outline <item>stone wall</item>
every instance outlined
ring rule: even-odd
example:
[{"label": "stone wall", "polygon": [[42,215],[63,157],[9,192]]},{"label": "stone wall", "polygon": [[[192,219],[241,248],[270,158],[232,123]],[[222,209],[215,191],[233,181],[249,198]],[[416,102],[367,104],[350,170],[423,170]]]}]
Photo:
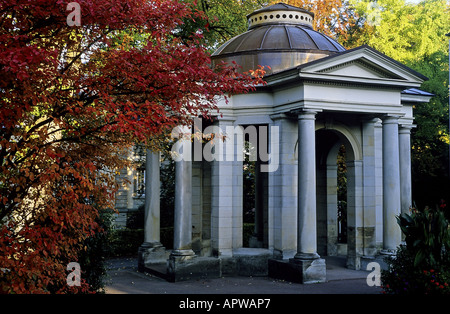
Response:
[{"label": "stone wall", "polygon": [[117,212],[114,224],[116,228],[124,228],[126,225],[128,215],[132,212],[136,211],[140,206],[144,204],[145,200],[145,195],[140,195],[138,196],[134,194],[134,188],[133,184],[136,174],[136,170],[130,168],[128,169],[121,169],[116,177],[116,182],[119,183],[119,188],[115,196],[115,208]]}]

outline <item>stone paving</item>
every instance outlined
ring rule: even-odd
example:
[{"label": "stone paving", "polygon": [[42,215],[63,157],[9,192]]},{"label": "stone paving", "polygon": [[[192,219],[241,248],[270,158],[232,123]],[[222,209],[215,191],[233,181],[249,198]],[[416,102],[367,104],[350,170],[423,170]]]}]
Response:
[{"label": "stone paving", "polygon": [[240,276],[177,282],[173,283],[152,275],[138,272],[137,267],[137,258],[121,258],[108,261],[108,277],[106,287],[106,294],[195,294],[199,295],[206,294],[318,294],[381,294],[382,288],[374,286],[368,286],[366,280],[369,272],[361,270],[357,271],[344,268],[345,259],[327,257],[327,282],[316,284],[298,284],[267,277],[246,277]]}]

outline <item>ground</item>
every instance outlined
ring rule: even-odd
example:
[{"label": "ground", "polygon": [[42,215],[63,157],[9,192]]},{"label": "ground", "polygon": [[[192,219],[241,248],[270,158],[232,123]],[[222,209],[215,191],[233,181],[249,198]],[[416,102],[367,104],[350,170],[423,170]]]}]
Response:
[{"label": "ground", "polygon": [[351,270],[344,268],[345,258],[327,258],[327,283],[302,285],[266,277],[224,277],[216,279],[209,279],[178,282],[172,283],[158,277],[148,274],[137,272],[137,258],[133,257],[124,258],[112,259],[108,261],[108,276],[106,286],[106,294],[194,294],[198,295],[209,294],[323,294],[381,294],[382,288],[374,286],[368,286],[366,280],[369,272]]}]

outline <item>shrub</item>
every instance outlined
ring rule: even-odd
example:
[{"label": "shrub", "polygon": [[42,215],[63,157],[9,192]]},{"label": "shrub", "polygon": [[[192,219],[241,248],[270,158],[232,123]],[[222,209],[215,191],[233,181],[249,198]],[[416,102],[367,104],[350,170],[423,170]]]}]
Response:
[{"label": "shrub", "polygon": [[84,278],[89,285],[91,289],[97,292],[104,292],[104,279],[106,275],[106,258],[110,253],[111,249],[110,242],[110,238],[112,230],[113,212],[112,210],[99,210],[99,214],[97,221],[102,230],[84,241],[84,250],[80,250],[79,259],[80,267],[82,271],[82,278]]},{"label": "shrub", "polygon": [[405,236],[406,245],[400,245],[395,255],[391,258],[384,259],[388,265],[388,269],[382,271],[381,276],[384,292],[391,294],[450,294],[450,283],[449,224],[443,212],[439,209],[435,210],[426,209],[422,211],[413,210],[412,215],[401,214],[397,219],[399,225]]},{"label": "shrub", "polygon": [[447,257],[449,249],[449,237],[448,222],[442,210],[437,209],[435,210],[426,209],[422,211],[413,210],[412,216],[402,213],[397,219],[399,225],[405,236],[405,240],[407,248],[414,256],[414,267],[423,266],[436,267],[436,265],[442,264],[443,260]]},{"label": "shrub", "polygon": [[393,258],[385,258],[388,265],[388,270],[382,270],[381,277],[384,293],[393,294],[450,294],[450,269],[441,266],[436,268],[418,267],[414,266],[414,262],[415,256],[409,251],[405,245],[401,245]]},{"label": "shrub", "polygon": [[109,255],[111,257],[130,256],[137,255],[138,250],[144,239],[144,229],[118,229],[112,231],[110,241],[111,251]]}]

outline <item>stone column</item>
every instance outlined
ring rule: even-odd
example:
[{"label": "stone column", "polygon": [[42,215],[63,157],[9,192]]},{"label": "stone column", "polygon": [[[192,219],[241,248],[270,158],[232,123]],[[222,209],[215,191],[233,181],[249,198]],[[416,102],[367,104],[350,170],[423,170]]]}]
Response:
[{"label": "stone column", "polygon": [[326,169],[326,196],[327,218],[326,222],[327,226],[326,234],[327,238],[327,256],[334,256],[338,255],[338,227],[337,210],[338,206],[337,183],[338,168],[336,161],[332,164],[327,164]]},{"label": "stone column", "polygon": [[[174,227],[174,236],[173,249],[169,257],[167,264],[167,281],[180,281],[206,277],[216,278],[220,276],[221,272],[220,265],[220,260],[216,258],[198,257],[192,249],[192,165],[192,144],[189,136],[186,136],[190,139],[179,140],[182,148],[181,156],[176,158],[175,171],[175,204]],[[185,127],[182,133],[190,135],[190,130]]]},{"label": "stone column", "polygon": [[176,162],[175,169],[175,202],[174,225],[174,237],[173,250],[170,256],[191,256],[195,255],[192,249],[192,162],[189,158],[185,158]]},{"label": "stone column", "polygon": [[279,166],[277,170],[269,173],[269,211],[273,213],[273,235],[274,257],[281,260],[287,260],[291,258],[296,254],[297,238],[297,172],[298,168],[297,163],[297,157],[294,152],[298,146],[297,141],[298,133],[297,128],[298,122],[287,115],[281,114],[271,116],[274,122],[273,126],[279,128]]},{"label": "stone column", "polygon": [[402,125],[399,130],[399,155],[400,165],[401,205],[401,213],[409,213],[409,210],[412,205],[412,198],[411,175],[411,139],[410,135],[411,133],[412,125]]},{"label": "stone column", "polygon": [[297,252],[293,259],[290,260],[291,264],[295,264],[301,276],[301,283],[325,282],[326,278],[326,271],[325,260],[320,258],[317,252],[316,207],[316,166],[315,119],[316,111],[305,111],[298,113],[298,214],[297,221],[298,225],[297,244]]},{"label": "stone column", "polygon": [[[231,132],[231,131],[227,132],[229,144],[231,141],[231,137],[234,137],[233,150],[225,148],[226,152],[226,156],[228,156],[228,160],[231,160],[232,174],[232,213],[231,211],[232,219],[232,249],[241,248],[243,245],[243,200],[244,196],[243,189],[243,163],[244,157],[242,153],[244,148],[244,134],[235,131]],[[234,126],[233,129],[237,130],[240,126]],[[228,126],[229,129],[232,126]]]},{"label": "stone column", "polygon": [[145,197],[145,220],[144,239],[144,243],[150,243],[154,246],[161,246],[160,239],[160,153],[147,150],[146,155],[146,165],[145,182],[146,186]]},{"label": "stone column", "polygon": [[160,241],[160,152],[153,152],[147,149],[146,154],[145,190],[145,207],[144,230],[144,242],[139,249],[138,254],[138,267],[142,270],[145,265],[160,263],[165,262],[166,259],[165,250]]},{"label": "stone column", "polygon": [[319,258],[317,251],[316,213],[316,177],[315,142],[315,118],[316,112],[306,111],[301,111],[298,116],[298,208],[298,220],[297,253],[294,258],[297,259],[315,259]]},{"label": "stone column", "polygon": [[[211,163],[211,242],[212,252],[214,256],[225,257],[231,257],[233,254],[233,231],[237,233],[237,229],[242,234],[242,228],[233,228],[233,211],[234,213],[233,203],[236,204],[239,198],[242,199],[242,193],[238,196],[233,192],[237,192],[237,187],[232,185],[237,182],[233,179],[238,179],[233,175],[237,174],[235,167],[237,163],[233,161],[234,145],[225,145],[230,142],[224,142],[219,135],[215,137],[214,144],[214,151],[215,157]],[[222,134],[227,134],[227,127],[233,127],[234,118],[225,118],[218,120],[214,126],[214,132],[218,135]],[[239,220],[235,219],[236,224],[242,225],[242,216]],[[239,189],[242,190],[242,178],[239,181]],[[242,212],[242,200],[241,203],[240,207]]]},{"label": "stone column", "polygon": [[364,239],[364,228],[363,219],[364,215],[363,210],[363,164],[361,160],[356,160],[352,161],[347,161],[347,197],[348,201],[347,206],[347,231],[348,229],[347,238],[347,268],[359,270],[361,267],[361,256],[363,255]]},{"label": "stone column", "polygon": [[192,229],[192,249],[198,256],[202,256],[203,247],[202,242],[203,226],[202,222],[203,214],[203,207],[202,200],[203,202],[202,192],[203,180],[202,161],[193,161],[192,164]]},{"label": "stone column", "polygon": [[375,143],[376,139],[375,132],[375,124],[379,119],[373,119],[365,120],[362,121],[362,136],[363,170],[362,168],[363,183],[362,187],[363,203],[362,209],[363,213],[364,241],[363,239],[364,249],[363,257],[372,257],[377,254],[376,237],[376,166],[376,150]]},{"label": "stone column", "polygon": [[398,117],[392,116],[387,116],[383,118],[383,144],[382,142],[383,150],[383,249],[382,253],[392,254],[397,248],[401,241],[401,231],[396,220],[396,216],[400,214],[401,203],[400,196],[401,191],[400,186],[399,143],[398,121]]},{"label": "stone column", "polygon": [[[297,251],[295,255],[287,261],[278,259],[283,256],[276,256],[274,251],[275,259],[269,259],[269,276],[273,277],[306,284],[326,281],[326,269],[325,260],[320,258],[317,252],[316,207],[316,194],[315,119],[316,111],[311,111],[303,110],[298,113],[298,132],[297,199]],[[286,147],[282,146],[293,142],[290,135],[284,143],[284,129],[282,133],[281,162],[280,168],[283,181],[292,177],[292,173],[296,174],[291,167],[284,168],[283,164],[285,156],[283,155]],[[288,237],[292,238],[294,234],[293,230],[282,230]],[[289,196],[294,196],[292,190]],[[291,172],[285,172],[285,170],[291,170]]]}]

